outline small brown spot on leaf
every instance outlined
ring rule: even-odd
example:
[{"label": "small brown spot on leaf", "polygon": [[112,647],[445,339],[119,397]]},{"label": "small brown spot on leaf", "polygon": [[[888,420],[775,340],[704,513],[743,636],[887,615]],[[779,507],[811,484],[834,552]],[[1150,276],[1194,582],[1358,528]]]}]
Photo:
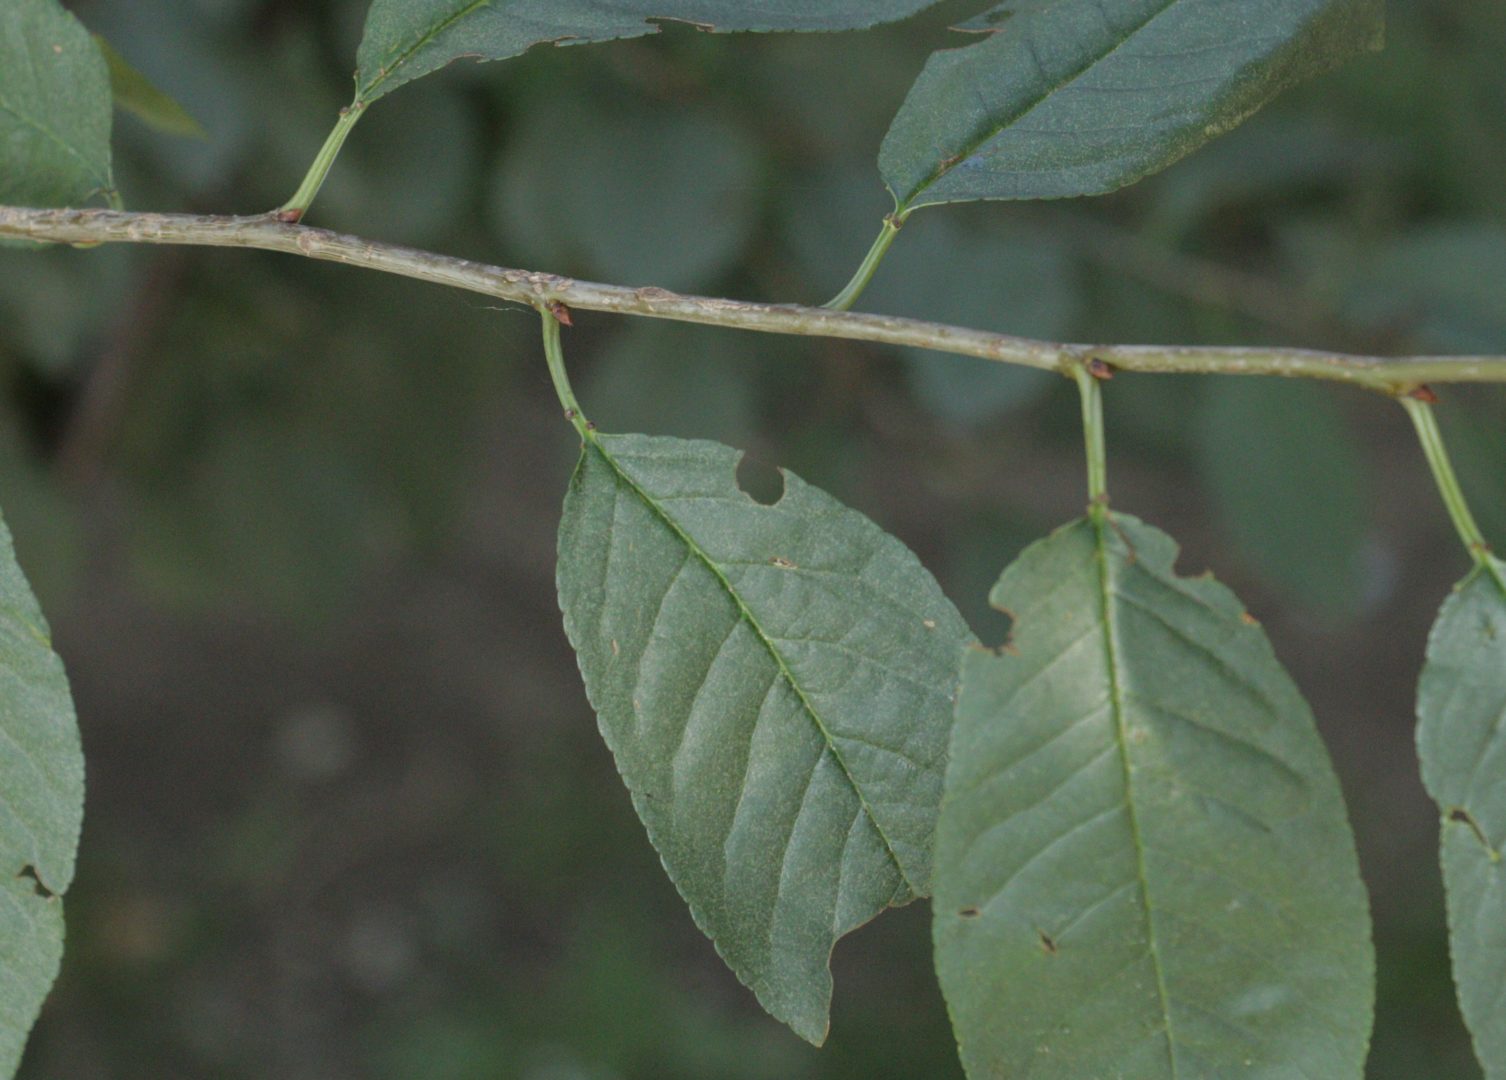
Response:
[{"label": "small brown spot on leaf", "polygon": [[1056,956],[1059,950],[1057,943],[1051,935],[1042,931],[1038,933],[1040,943],[1043,950],[1047,955]]},{"label": "small brown spot on leaf", "polygon": [[965,919],[975,919],[981,916],[982,913],[981,909],[975,906],[967,906],[958,911],[958,917]]},{"label": "small brown spot on leaf", "polygon": [[790,570],[798,569],[797,565],[787,558],[776,556],[770,560],[773,565],[779,568]]},{"label": "small brown spot on leaf", "polygon": [[1241,621],[1249,626],[1256,627],[1260,626],[1259,620],[1249,612],[1247,611],[1241,614]]}]

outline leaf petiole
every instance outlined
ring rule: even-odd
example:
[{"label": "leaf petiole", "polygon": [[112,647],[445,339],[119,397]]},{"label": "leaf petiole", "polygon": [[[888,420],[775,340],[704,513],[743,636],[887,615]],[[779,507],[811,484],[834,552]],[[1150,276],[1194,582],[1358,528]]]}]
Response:
[{"label": "leaf petiole", "polygon": [[849,311],[869,285],[898,234],[904,220],[896,215],[885,217],[883,229],[852,279],[837,296],[823,306],[828,309],[839,311]]},{"label": "leaf petiole", "polygon": [[359,101],[341,110],[339,119],[324,143],[300,186],[291,199],[274,213],[282,220],[295,223],[301,220],[317,196],[352,130],[365,111],[365,104]]},{"label": "leaf petiole", "polygon": [[565,416],[576,428],[584,439],[595,440],[595,426],[583,415],[570,383],[565,365],[561,335],[561,318],[555,311],[547,307],[541,310],[545,354],[551,378]]},{"label": "leaf petiole", "polygon": [[1100,360],[1071,365],[1081,395],[1086,447],[1090,504],[1089,513],[1094,520],[1101,522],[1106,514],[1109,500],[1107,489],[1106,441],[1101,383],[1106,376],[1096,372],[1109,370]]},{"label": "leaf petiole", "polygon": [[1441,495],[1461,539],[1477,564],[1497,575],[1489,555],[1489,545],[1468,504],[1449,455],[1431,403],[1416,396],[1404,396],[1399,399],[1411,418]]}]

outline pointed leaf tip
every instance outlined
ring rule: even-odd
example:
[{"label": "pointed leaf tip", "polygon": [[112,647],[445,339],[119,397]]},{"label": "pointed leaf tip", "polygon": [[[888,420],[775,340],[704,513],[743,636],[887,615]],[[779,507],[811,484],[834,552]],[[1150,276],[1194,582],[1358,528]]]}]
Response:
[{"label": "pointed leaf tip", "polygon": [[566,500],[560,537],[559,592],[566,625],[603,732],[654,845],[701,929],[766,1009],[812,1043],[825,1040],[831,991],[829,957],[836,940],[888,908],[929,892],[933,820],[940,795],[959,654],[969,635],[960,617],[912,553],[866,518],[788,473],[783,497],[774,507],[760,504],[736,486],[737,451],[714,443],[636,436],[601,436],[587,446]]}]

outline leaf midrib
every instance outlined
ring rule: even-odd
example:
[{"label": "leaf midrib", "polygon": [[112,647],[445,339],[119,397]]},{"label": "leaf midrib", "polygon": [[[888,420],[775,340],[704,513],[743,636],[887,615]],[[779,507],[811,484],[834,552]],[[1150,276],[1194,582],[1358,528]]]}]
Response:
[{"label": "leaf midrib", "polygon": [[749,626],[776,664],[780,676],[794,692],[856,796],[864,814],[873,825],[907,889],[916,898],[924,895],[922,888],[912,880],[893,843],[870,805],[862,787],[858,784],[848,764],[837,747],[835,738],[795,677],[781,651],[765,631],[736,588],[699,544],[646,492],[633,480],[594,435],[588,437],[587,452],[594,449],[607,463],[619,480],[631,490],[712,574],[735,605],[742,620]]},{"label": "leaf midrib", "polygon": [[405,51],[391,62],[382,65],[378,77],[358,90],[357,101],[364,106],[374,100],[372,94],[416,54],[435,40],[449,28],[483,8],[491,6],[494,0],[472,0],[472,2],[449,17],[436,24]]},{"label": "leaf midrib", "polygon": [[1146,851],[1142,836],[1134,792],[1133,771],[1130,759],[1125,700],[1120,674],[1121,663],[1110,560],[1108,530],[1113,526],[1106,509],[1092,523],[1095,533],[1095,548],[1098,567],[1100,611],[1103,626],[1105,654],[1110,688],[1110,701],[1124,782],[1126,811],[1135,852],[1137,877],[1144,909],[1148,951],[1155,971],[1168,1060],[1173,1080],[1179,1075],[1169,996],[1164,969],[1156,939],[1156,929],[1145,857]]},{"label": "leaf midrib", "polygon": [[81,150],[49,126],[23,111],[4,97],[0,95],[0,110],[14,117],[20,124],[39,133],[76,159],[84,166],[86,172],[100,190],[110,187],[110,177],[106,175],[102,177],[96,171],[96,164]]},{"label": "leaf midrib", "polygon": [[[1042,93],[1018,111],[993,127],[980,137],[965,145],[961,153],[949,161],[945,162],[911,194],[898,213],[904,214],[915,208],[917,200],[959,165],[971,159],[985,145],[1010,128],[1022,121],[1056,94],[1079,80],[1114,54],[1131,40],[1143,32],[1155,21],[1170,11],[1181,0],[1166,0],[1165,4],[1146,18],[1107,50],[1089,57],[1084,64],[1059,81],[1045,88]],[[1008,29],[1001,29],[995,33],[1006,33]]]}]

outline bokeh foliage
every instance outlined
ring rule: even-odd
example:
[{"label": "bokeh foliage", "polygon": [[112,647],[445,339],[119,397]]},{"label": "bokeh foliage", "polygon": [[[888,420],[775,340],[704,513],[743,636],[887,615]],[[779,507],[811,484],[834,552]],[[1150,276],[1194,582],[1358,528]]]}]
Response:
[{"label": "bokeh foliage", "polygon": [[[759,1016],[681,912],[599,748],[552,605],[550,539],[575,440],[555,416],[530,317],[416,285],[254,254],[136,251],[0,253],[0,497],[75,677],[95,785],[65,973],[23,1076],[509,1077],[947,1077],[957,1070],[929,964],[923,911],[892,916],[839,951],[836,1038],[820,1057]],[[1246,127],[1133,190],[1089,203],[932,209],[911,222],[862,306],[1080,340],[1272,342],[1383,350],[1506,350],[1505,205],[1497,179],[1506,163],[1506,10],[1465,0],[1393,4],[1389,50],[1285,96]],[[316,208],[313,222],[501,263],[724,295],[820,301],[840,287],[891,204],[872,166],[886,126],[945,25],[980,5],[949,3],[911,23],[838,39],[710,37],[672,26],[661,37],[458,67],[403,90],[361,122]],[[1212,561],[1271,625],[1334,743],[1376,902],[1382,967],[1375,1078],[1476,1076],[1449,989],[1429,811],[1409,762],[1410,692],[1426,625],[1458,559],[1404,432],[1382,404],[1324,387],[1122,377],[1108,394],[1117,492],[1189,542],[1191,570]],[[836,492],[915,546],[984,637],[1003,637],[978,604],[1012,547],[1080,509],[1078,422],[1069,386],[975,362],[585,318],[572,346],[585,405],[607,427],[723,439]],[[129,116],[117,117],[116,183],[131,208],[260,211],[288,196],[348,94],[364,4],[273,0],[80,0],[72,9],[205,126],[206,140],[171,140]],[[1449,392],[1442,418],[1488,531],[1506,543],[1506,399],[1496,391]],[[1374,679],[1344,658],[1376,654]]]}]

